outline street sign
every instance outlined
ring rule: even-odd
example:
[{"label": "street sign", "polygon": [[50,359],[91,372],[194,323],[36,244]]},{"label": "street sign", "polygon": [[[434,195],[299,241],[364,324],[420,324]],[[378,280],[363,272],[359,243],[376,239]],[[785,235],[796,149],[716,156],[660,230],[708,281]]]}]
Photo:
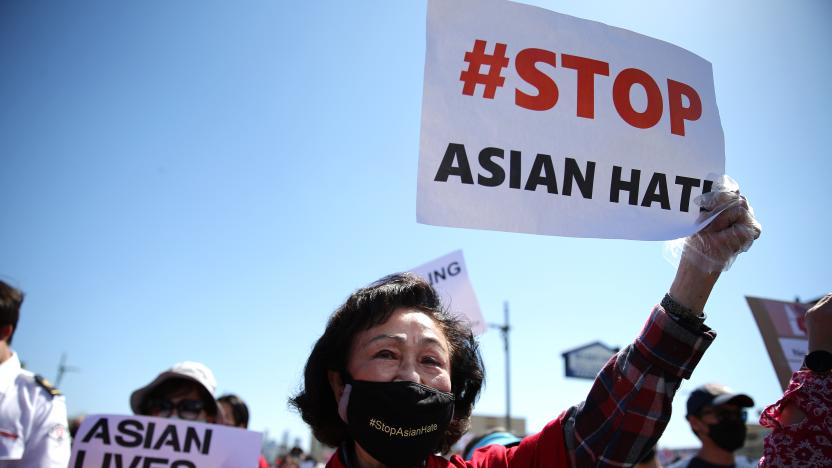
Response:
[{"label": "street sign", "polygon": [[598,373],[614,354],[617,353],[618,349],[607,346],[597,341],[583,346],[566,351],[562,353],[564,360],[566,377],[578,378],[594,380]]}]

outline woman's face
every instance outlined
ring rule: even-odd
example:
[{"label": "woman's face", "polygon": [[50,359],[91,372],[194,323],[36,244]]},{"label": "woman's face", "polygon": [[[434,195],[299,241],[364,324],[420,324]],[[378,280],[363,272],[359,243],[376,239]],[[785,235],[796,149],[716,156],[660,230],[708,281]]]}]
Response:
[{"label": "woman's face", "polygon": [[359,333],[354,337],[346,369],[355,380],[384,382],[391,381],[410,381],[426,385],[444,392],[451,392],[450,363],[450,352],[449,345],[443,333],[431,317],[416,309],[401,308],[396,310],[386,322]]}]

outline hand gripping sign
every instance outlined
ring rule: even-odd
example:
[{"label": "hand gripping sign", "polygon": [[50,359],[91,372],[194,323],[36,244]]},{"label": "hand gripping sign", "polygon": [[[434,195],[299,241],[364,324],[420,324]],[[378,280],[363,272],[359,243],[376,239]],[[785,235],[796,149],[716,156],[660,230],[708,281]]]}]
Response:
[{"label": "hand gripping sign", "polygon": [[457,250],[413,269],[411,271],[428,281],[440,295],[443,304],[451,313],[455,313],[468,322],[474,334],[479,335],[485,332],[487,325],[482,315],[475,292],[471,284],[464,258],[461,250]]},{"label": "hand gripping sign", "polygon": [[69,468],[165,468],[232,468],[257,466],[262,440],[260,433],[227,426],[179,420],[140,416],[92,415],[85,418],[73,442],[73,451]]},{"label": "hand gripping sign", "polygon": [[712,175],[724,173],[724,139],[715,98],[711,63],[677,46],[621,29],[503,0],[429,0],[417,202],[417,221],[427,224],[564,236],[650,240],[664,240],[687,236],[701,228],[693,198],[710,190]]}]

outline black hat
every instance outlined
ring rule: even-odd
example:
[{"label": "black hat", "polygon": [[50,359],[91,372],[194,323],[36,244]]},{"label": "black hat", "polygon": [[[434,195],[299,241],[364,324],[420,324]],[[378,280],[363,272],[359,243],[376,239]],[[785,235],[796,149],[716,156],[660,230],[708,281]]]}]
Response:
[{"label": "black hat", "polygon": [[745,394],[735,393],[730,389],[724,385],[711,383],[703,385],[692,391],[687,401],[687,415],[697,415],[704,406],[717,406],[729,403],[742,407],[754,407],[754,400],[749,396]]}]

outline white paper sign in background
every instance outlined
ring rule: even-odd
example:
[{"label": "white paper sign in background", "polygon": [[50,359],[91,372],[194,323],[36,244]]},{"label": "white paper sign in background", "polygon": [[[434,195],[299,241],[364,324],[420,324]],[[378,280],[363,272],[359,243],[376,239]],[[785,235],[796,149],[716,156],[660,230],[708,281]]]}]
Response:
[{"label": "white paper sign in background", "polygon": [[565,236],[661,240],[683,237],[697,231],[698,208],[692,202],[716,175],[724,173],[724,141],[714,90],[711,63],[674,45],[622,29],[504,0],[429,0],[417,201],[417,221],[426,224]]},{"label": "white paper sign in background", "polygon": [[263,436],[257,432],[221,425],[142,416],[106,415],[90,415],[85,418],[73,441],[71,468],[129,467],[215,468],[257,467]]},{"label": "white paper sign in background", "polygon": [[784,338],[779,338],[779,342],[783,353],[787,361],[792,372],[796,372],[802,367],[805,356],[808,354],[808,339]]},{"label": "white paper sign in background", "polygon": [[461,249],[412,269],[409,270],[430,282],[440,295],[443,305],[451,312],[459,315],[468,321],[475,335],[481,334],[487,329],[487,325],[483,318],[474,290],[472,286]]}]

